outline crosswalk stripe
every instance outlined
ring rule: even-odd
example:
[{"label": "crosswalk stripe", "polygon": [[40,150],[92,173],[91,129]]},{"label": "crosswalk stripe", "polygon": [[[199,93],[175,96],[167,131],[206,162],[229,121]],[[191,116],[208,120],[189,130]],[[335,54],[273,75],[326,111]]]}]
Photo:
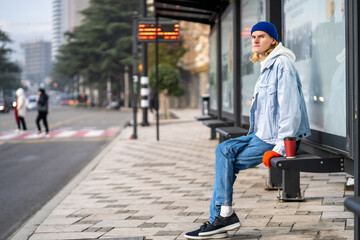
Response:
[{"label": "crosswalk stripe", "polygon": [[103,134],[104,130],[91,130],[87,132],[83,137],[98,137]]},{"label": "crosswalk stripe", "polygon": [[23,139],[27,136],[31,135],[33,133],[29,132],[24,132],[26,133],[21,133],[19,134],[18,132],[17,136],[10,138],[12,140]]},{"label": "crosswalk stripe", "polygon": [[44,137],[42,134],[34,133],[31,134],[26,136],[22,139],[36,139]]},{"label": "crosswalk stripe", "polygon": [[92,130],[88,129],[74,130],[60,130],[50,131],[50,135],[44,136],[43,134],[39,134],[38,135],[36,131],[26,131],[21,133],[7,132],[0,132],[0,140],[28,140],[32,139],[53,138],[57,139],[66,138],[85,138],[108,137],[114,137],[120,130],[120,128],[109,128],[105,130]]},{"label": "crosswalk stripe", "polygon": [[63,131],[55,135],[54,138],[61,138],[70,137],[76,133],[78,131],[70,130],[65,130],[67,131]]},{"label": "crosswalk stripe", "polygon": [[88,132],[90,131],[88,130],[79,130],[71,137],[80,138],[84,137],[84,135]]},{"label": "crosswalk stripe", "polygon": [[106,130],[102,133],[101,137],[110,137],[116,135],[116,133],[120,130],[118,129],[109,129],[107,130]]},{"label": "crosswalk stripe", "polygon": [[19,135],[20,134],[14,133],[7,133],[9,134],[5,134],[1,136],[0,135],[0,140],[10,139]]}]

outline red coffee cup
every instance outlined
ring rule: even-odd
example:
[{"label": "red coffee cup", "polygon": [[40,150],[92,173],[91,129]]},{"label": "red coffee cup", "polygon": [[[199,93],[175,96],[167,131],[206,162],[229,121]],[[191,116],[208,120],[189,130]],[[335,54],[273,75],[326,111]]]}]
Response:
[{"label": "red coffee cup", "polygon": [[285,148],[286,158],[295,158],[296,152],[296,138],[294,137],[286,137],[285,139],[284,137],[284,142]]}]

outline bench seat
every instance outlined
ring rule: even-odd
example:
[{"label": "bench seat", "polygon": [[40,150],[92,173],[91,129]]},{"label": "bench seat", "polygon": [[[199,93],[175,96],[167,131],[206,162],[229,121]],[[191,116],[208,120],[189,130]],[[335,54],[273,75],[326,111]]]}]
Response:
[{"label": "bench seat", "polygon": [[197,116],[193,117],[198,121],[202,121],[215,119],[214,118],[216,117],[209,115],[199,115],[201,116]]},{"label": "bench seat", "polygon": [[240,127],[232,126],[234,127],[222,127],[216,128],[216,132],[217,132],[221,135],[222,135],[227,138],[234,138],[242,136],[247,134],[248,132],[248,130]]},{"label": "bench seat", "polygon": [[248,132],[248,130],[247,129],[235,126],[231,126],[229,127],[221,127],[214,129],[219,133],[220,137],[220,140],[219,138],[220,143],[231,138],[235,138],[246,135]]},{"label": "bench seat", "polygon": [[333,157],[322,157],[310,154],[300,154],[295,157],[290,159],[283,157],[272,158],[270,162],[273,167],[279,168],[283,170],[288,170],[304,172],[330,173],[331,172],[344,172],[344,158],[335,156]]},{"label": "bench seat", "polygon": [[207,120],[203,121],[203,124],[208,127],[211,128],[211,139],[216,139],[216,133],[215,129],[221,127],[231,126],[235,123],[234,122],[219,120],[220,119],[216,119],[212,120]]},{"label": "bench seat", "polygon": [[273,158],[269,161],[273,169],[274,168],[281,170],[282,176],[282,190],[279,190],[279,194],[278,198],[282,201],[303,201],[304,199],[303,195],[300,188],[300,172],[314,172],[319,173],[340,172],[344,172],[344,158],[340,156],[330,156],[322,157],[314,155],[307,153],[300,153],[295,158],[289,159],[282,157]]}]

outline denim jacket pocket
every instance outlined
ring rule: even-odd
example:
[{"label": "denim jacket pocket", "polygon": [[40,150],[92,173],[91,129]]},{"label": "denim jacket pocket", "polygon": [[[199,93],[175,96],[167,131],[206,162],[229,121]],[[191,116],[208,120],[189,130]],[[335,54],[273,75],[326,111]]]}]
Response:
[{"label": "denim jacket pocket", "polygon": [[272,84],[268,86],[267,89],[268,94],[271,95],[275,93],[276,93],[277,90],[275,84]]},{"label": "denim jacket pocket", "polygon": [[272,84],[267,87],[268,100],[268,105],[269,109],[273,109],[276,103],[277,94],[275,93],[277,93],[277,89],[275,85],[276,84]]}]

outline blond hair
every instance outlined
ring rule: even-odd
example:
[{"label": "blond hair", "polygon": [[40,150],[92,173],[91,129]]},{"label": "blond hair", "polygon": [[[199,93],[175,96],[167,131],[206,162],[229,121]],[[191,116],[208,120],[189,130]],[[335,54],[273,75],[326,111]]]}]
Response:
[{"label": "blond hair", "polygon": [[[255,62],[259,62],[261,61],[260,57],[258,53],[252,52],[252,57],[249,57],[249,60],[254,63]],[[266,57],[277,47],[279,43],[277,42],[274,43],[276,44],[271,45],[269,49],[265,52],[265,57]]]}]

